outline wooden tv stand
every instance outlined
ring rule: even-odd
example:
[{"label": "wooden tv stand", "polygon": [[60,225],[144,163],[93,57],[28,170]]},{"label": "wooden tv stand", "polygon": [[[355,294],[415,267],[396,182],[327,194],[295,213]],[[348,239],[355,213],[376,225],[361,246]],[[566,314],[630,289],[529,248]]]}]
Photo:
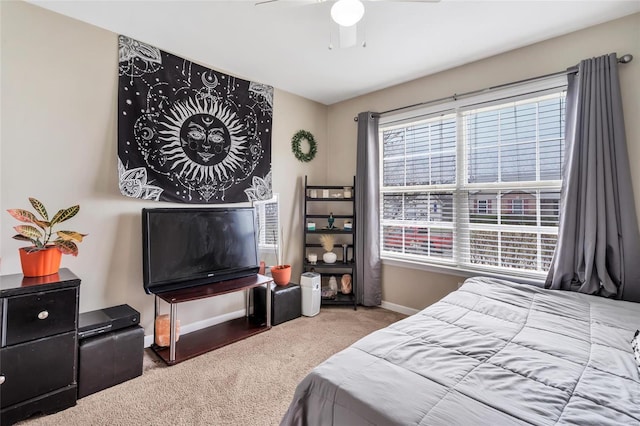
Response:
[{"label": "wooden tv stand", "polygon": [[267,292],[266,323],[252,322],[249,318],[249,308],[247,303],[246,316],[185,334],[181,334],[178,342],[176,342],[175,325],[177,318],[177,304],[221,295],[234,292],[249,290],[254,287],[272,282],[272,278],[257,274],[252,276],[206,284],[170,291],[155,294],[154,337],[155,335],[155,319],[159,314],[159,301],[163,300],[170,305],[170,347],[161,347],[153,344],[152,349],[169,365],[175,364],[267,330],[271,328],[271,285],[266,285]]}]

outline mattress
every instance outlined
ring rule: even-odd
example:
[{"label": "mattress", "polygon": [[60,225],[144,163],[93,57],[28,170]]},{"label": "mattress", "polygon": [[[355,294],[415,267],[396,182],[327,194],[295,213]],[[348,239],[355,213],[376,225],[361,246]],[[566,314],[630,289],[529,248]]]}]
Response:
[{"label": "mattress", "polygon": [[564,291],[543,289],[496,279],[478,277],[468,279],[461,288],[420,312],[365,337],[318,366],[299,384],[281,425],[290,425],[640,425],[640,380],[631,346],[634,333],[640,326],[640,304]]}]

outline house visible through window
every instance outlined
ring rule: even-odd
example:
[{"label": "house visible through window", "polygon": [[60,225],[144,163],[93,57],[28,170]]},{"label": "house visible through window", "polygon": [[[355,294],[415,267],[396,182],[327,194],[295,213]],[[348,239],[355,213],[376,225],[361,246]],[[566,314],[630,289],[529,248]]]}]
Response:
[{"label": "house visible through window", "polygon": [[381,156],[380,208],[381,230],[381,254],[383,258],[475,271],[483,271],[540,278],[548,269],[556,245],[564,146],[565,77],[479,96],[414,112],[382,117],[380,126]]}]

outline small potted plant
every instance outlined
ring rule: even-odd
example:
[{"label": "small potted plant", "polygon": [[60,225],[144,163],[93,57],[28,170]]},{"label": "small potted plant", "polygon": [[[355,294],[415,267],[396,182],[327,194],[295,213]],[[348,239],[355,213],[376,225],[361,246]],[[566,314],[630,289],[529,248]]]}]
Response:
[{"label": "small potted plant", "polygon": [[[281,251],[282,249],[279,244],[275,250],[276,262],[277,264],[270,268],[271,275],[276,285],[281,286],[286,286],[290,283],[291,275],[291,267],[289,264],[285,264],[281,263]],[[275,235],[274,236],[274,240],[276,240]],[[282,241],[282,238],[279,239]]]},{"label": "small potted plant", "polygon": [[80,209],[79,205],[60,210],[50,219],[43,203],[34,198],[28,198],[39,217],[27,210],[21,209],[8,209],[8,213],[16,219],[27,224],[13,227],[19,233],[12,238],[17,240],[30,242],[32,246],[20,248],[19,251],[23,273],[27,277],[43,276],[58,273],[62,254],[70,254],[77,257],[78,251],[77,242],[81,242],[86,235],[74,231],[62,230],[53,231],[54,226],[66,221],[76,215]]}]

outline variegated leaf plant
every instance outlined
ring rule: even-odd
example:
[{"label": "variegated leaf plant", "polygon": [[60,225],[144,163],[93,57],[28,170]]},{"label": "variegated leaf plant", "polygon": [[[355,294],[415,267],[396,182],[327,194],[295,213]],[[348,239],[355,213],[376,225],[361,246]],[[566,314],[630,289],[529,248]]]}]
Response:
[{"label": "variegated leaf plant", "polygon": [[50,219],[43,203],[34,198],[29,198],[30,203],[40,217],[27,210],[21,209],[8,209],[8,213],[16,219],[30,225],[18,225],[13,228],[19,233],[12,238],[17,240],[28,241],[33,245],[24,249],[30,252],[39,251],[51,246],[55,246],[64,254],[70,254],[77,257],[78,251],[78,247],[76,243],[81,242],[87,234],[82,234],[77,232],[65,230],[54,231],[53,227],[75,216],[79,211],[79,205],[60,210]]}]

